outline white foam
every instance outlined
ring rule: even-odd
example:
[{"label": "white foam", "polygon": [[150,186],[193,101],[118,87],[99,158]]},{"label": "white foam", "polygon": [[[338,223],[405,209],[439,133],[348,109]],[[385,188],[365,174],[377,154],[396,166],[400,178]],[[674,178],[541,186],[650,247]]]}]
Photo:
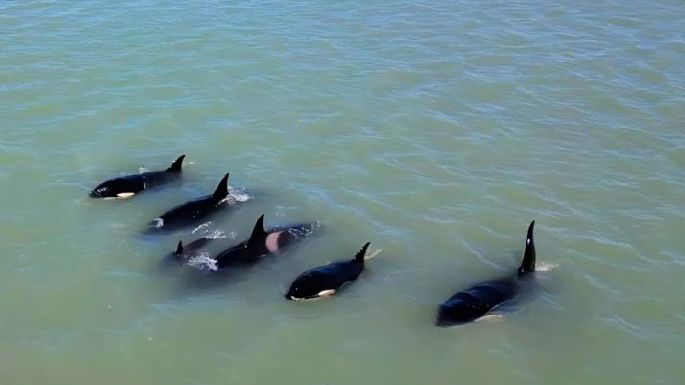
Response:
[{"label": "white foam", "polygon": [[381,253],[382,253],[383,249],[378,249],[374,251],[374,252],[367,256],[365,256],[364,260],[367,261],[375,257]]},{"label": "white foam", "polygon": [[243,190],[240,190],[233,187],[229,186],[229,194],[227,198],[230,202],[245,202],[253,198],[253,197],[248,194]]},{"label": "white foam", "polygon": [[198,234],[205,238],[218,239],[227,238],[227,237],[223,230],[215,228],[213,222],[209,221],[198,226],[191,231],[192,234]]},{"label": "white foam", "polygon": [[163,227],[164,226],[164,222],[163,218],[155,218],[153,219],[154,223],[154,227],[159,228]]},{"label": "white foam", "polygon": [[557,264],[552,264],[541,262],[543,263],[536,263],[535,267],[535,271],[546,272],[554,270],[560,266]]},{"label": "white foam", "polygon": [[217,271],[216,260],[209,257],[207,253],[203,252],[200,255],[190,258],[187,263],[188,266],[196,268],[203,271]]},{"label": "white foam", "polygon": [[288,232],[297,237],[308,237],[314,234],[315,230],[321,227],[321,222],[317,221],[309,225],[299,226],[295,228],[288,228]]}]

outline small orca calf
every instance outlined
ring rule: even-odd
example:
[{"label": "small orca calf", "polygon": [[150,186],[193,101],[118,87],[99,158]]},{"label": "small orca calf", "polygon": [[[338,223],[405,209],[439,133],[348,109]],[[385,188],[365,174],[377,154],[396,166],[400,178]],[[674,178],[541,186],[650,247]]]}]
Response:
[{"label": "small orca calf", "polygon": [[166,254],[159,262],[160,269],[170,269],[174,267],[177,267],[191,263],[194,259],[208,254],[207,248],[206,246],[211,242],[215,240],[214,238],[209,238],[203,237],[194,240],[184,245],[182,241],[179,241],[175,250]]},{"label": "small orca calf", "polygon": [[170,167],[163,171],[147,172],[138,174],[134,174],[108,180],[100,184],[90,193],[90,197],[94,198],[115,199],[122,199],[131,197],[142,191],[165,184],[180,178],[182,169],[182,165],[185,155],[181,155],[172,163]]},{"label": "small orca calf", "polygon": [[229,195],[228,190],[228,180],[229,174],[227,173],[218,184],[214,193],[210,195],[191,201],[175,207],[150,222],[148,232],[163,231],[170,231],[197,224],[203,219],[223,208],[227,203],[226,199]]},{"label": "small orca calf", "polygon": [[211,242],[215,240],[214,238],[210,238],[202,237],[184,245],[182,241],[179,240],[177,247],[175,251],[170,253],[166,256],[165,260],[176,263],[181,264],[187,263],[191,258],[199,256],[205,251],[205,247]]},{"label": "small orca calf", "polygon": [[286,299],[299,301],[316,299],[333,295],[343,286],[356,280],[360,274],[364,269],[364,263],[366,252],[370,243],[367,242],[355,256],[352,260],[335,262],[306,271],[296,278],[285,296]]},{"label": "small orca calf", "polygon": [[295,225],[283,227],[277,227],[267,230],[264,229],[264,215],[261,215],[258,219],[248,240],[244,241],[237,245],[223,251],[215,257],[217,270],[224,269],[230,267],[249,265],[260,261],[264,257],[272,254],[276,254],[283,250],[288,246],[310,235],[313,230],[313,225],[307,224]]},{"label": "small orca calf", "polygon": [[485,315],[497,306],[515,297],[519,292],[522,282],[531,276],[535,269],[536,257],[533,236],[533,232],[535,221],[531,221],[527,233],[523,262],[514,275],[503,279],[479,283],[466,290],[459,292],[450,298],[440,306],[436,321],[436,326],[447,326],[471,322]]}]

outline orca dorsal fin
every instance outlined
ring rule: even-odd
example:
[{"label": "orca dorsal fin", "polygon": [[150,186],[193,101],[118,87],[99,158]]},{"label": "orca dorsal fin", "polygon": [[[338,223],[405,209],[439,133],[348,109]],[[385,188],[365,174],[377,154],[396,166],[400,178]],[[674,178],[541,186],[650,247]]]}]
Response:
[{"label": "orca dorsal fin", "polygon": [[534,239],[533,232],[535,223],[534,219],[530,224],[527,231],[525,249],[524,254],[523,261],[519,269],[519,273],[535,272],[536,255],[534,243]]},{"label": "orca dorsal fin", "polygon": [[262,214],[258,219],[254,227],[251,235],[248,241],[248,244],[257,244],[264,243],[265,239],[268,234],[265,230],[263,220],[264,222],[264,215]]},{"label": "orca dorsal fin", "polygon": [[179,240],[176,250],[176,255],[178,256],[182,255],[183,251],[184,251],[183,244],[181,240]]},{"label": "orca dorsal fin", "polygon": [[181,172],[182,170],[182,164],[186,154],[182,154],[175,160],[167,170],[168,171],[177,172]]},{"label": "orca dorsal fin", "polygon": [[213,194],[213,198],[218,201],[222,200],[228,196],[228,183],[229,173],[227,173],[220,181],[217,186],[216,189]]},{"label": "orca dorsal fin", "polygon": [[365,259],[366,252],[370,244],[370,242],[367,242],[358,252],[355,256],[354,259],[356,262],[360,262],[363,263]]}]

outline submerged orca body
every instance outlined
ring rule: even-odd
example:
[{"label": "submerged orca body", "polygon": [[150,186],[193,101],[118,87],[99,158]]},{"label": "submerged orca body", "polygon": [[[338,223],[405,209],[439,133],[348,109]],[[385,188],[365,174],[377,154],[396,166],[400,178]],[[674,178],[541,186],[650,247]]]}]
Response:
[{"label": "submerged orca body", "polygon": [[477,284],[468,289],[455,294],[440,306],[435,325],[442,326],[447,326],[471,322],[485,315],[497,306],[513,298],[519,293],[522,281],[530,277],[535,270],[535,250],[533,236],[534,221],[532,221],[528,228],[523,262],[515,275],[499,280],[488,281]]},{"label": "submerged orca body", "polygon": [[207,238],[203,237],[192,241],[184,245],[182,241],[179,241],[175,251],[168,254],[164,257],[165,262],[179,264],[185,264],[192,258],[200,256],[206,252],[206,246],[211,242],[215,240],[214,238]]},{"label": "submerged orca body", "polygon": [[228,195],[228,180],[229,174],[227,173],[218,184],[214,193],[210,195],[191,201],[175,207],[156,218],[149,224],[148,232],[165,231],[173,231],[185,227],[198,224],[204,219],[223,208],[227,204],[226,199]]},{"label": "submerged orca body", "polygon": [[306,271],[296,278],[285,295],[286,299],[299,301],[317,299],[335,294],[338,290],[346,284],[355,281],[364,269],[364,261],[367,249],[370,243],[366,243],[352,260],[335,262]]},{"label": "submerged orca body", "polygon": [[182,170],[182,165],[185,155],[180,155],[166,170],[129,175],[108,180],[98,185],[90,194],[91,198],[120,199],[131,197],[145,190],[171,182],[180,178]]},{"label": "submerged orca body", "polygon": [[230,267],[234,267],[254,264],[260,261],[265,257],[272,254],[277,254],[292,244],[310,235],[313,230],[313,225],[307,224],[296,225],[281,227],[277,227],[267,230],[264,229],[264,214],[257,221],[254,227],[250,238],[232,247],[221,252],[215,257],[217,269],[225,269]]}]

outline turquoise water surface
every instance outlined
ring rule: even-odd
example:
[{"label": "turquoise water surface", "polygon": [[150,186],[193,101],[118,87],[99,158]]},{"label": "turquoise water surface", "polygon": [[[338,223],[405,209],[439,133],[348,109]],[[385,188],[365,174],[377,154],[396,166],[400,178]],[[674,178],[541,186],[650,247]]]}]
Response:
[{"label": "turquoise water surface", "polygon": [[[4,1],[0,1],[0,381],[3,385],[64,384],[312,384],[684,384],[685,378],[685,4],[681,1],[292,1]],[[269,226],[303,222],[318,222],[321,234],[217,285],[205,285],[187,271],[161,268],[159,262],[178,242],[208,233],[230,243],[244,239],[261,213]],[[520,262],[526,226],[535,218],[538,267],[535,289],[504,316],[450,329],[433,326],[437,306],[456,292],[478,282],[509,274]],[[141,237],[143,225],[170,207],[213,190],[222,174],[231,171],[230,186],[247,201],[191,235],[188,231],[160,237]],[[294,277],[308,268],[352,256],[366,240],[383,253],[369,262],[360,279],[333,299],[309,303],[286,302],[282,295]],[[187,154],[182,183],[123,201],[92,200],[87,193],[102,180],[129,173],[166,168],[181,153]]]}]

